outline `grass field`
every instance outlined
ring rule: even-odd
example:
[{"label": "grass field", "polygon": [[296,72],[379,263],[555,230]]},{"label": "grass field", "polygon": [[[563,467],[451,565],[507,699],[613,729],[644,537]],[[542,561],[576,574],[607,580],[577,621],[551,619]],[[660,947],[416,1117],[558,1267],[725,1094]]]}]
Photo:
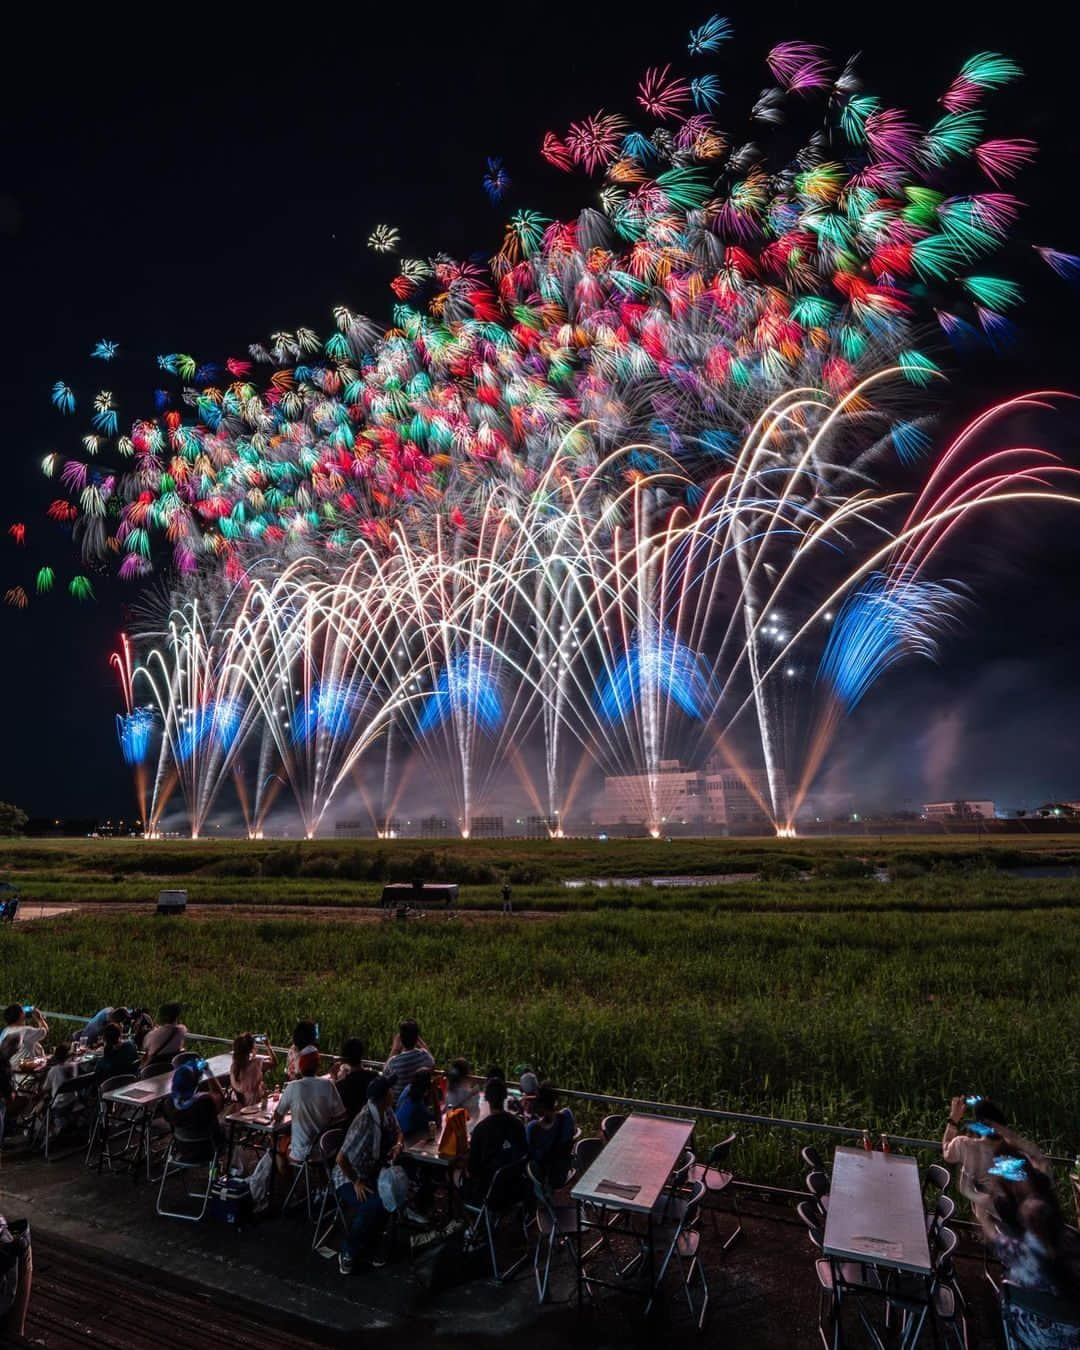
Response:
[{"label": "grass field", "polygon": [[[545,866],[545,879],[524,884],[531,905],[569,910],[534,922],[431,917],[404,925],[264,916],[171,921],[98,910],[0,933],[0,996],[84,1014],[115,1000],[150,1005],[175,997],[184,1001],[188,1026],[222,1036],[250,1026],[282,1041],[302,1014],[320,1019],[327,1048],[357,1031],[379,1052],[402,1015],[417,1014],[440,1061],[464,1052],[476,1065],[533,1063],[565,1086],[937,1137],[951,1093],[979,1091],[1003,1098],[1020,1127],[1059,1153],[1080,1147],[1076,1105],[1080,1086],[1080,878],[1020,879],[986,850],[941,844],[921,851],[900,841],[758,845],[744,841],[683,842],[667,846],[652,843],[603,846],[604,875],[736,870],[733,859],[769,868],[795,857],[810,880],[764,878],[691,891],[563,891],[558,876],[598,871],[597,855],[569,845],[466,845],[470,864]],[[0,854],[9,876],[34,877],[33,888],[68,885],[150,896],[174,878],[223,898],[370,903],[378,884],[309,875],[243,878],[215,872],[245,861],[243,847],[92,844],[12,846]],[[739,1168],[759,1181],[790,1181],[799,1173],[791,1136],[757,1129],[743,1142]],[[330,859],[369,865],[377,845],[315,845],[301,848],[299,866]],[[890,865],[898,879],[887,883],[851,874],[855,856]],[[493,883],[477,881],[466,902],[482,907],[498,893]],[[1042,859],[1067,855],[1060,841],[1039,841]],[[197,871],[155,871],[166,858],[169,869],[197,862]],[[383,856],[404,867],[391,844]]]},{"label": "grass field", "polygon": [[[463,908],[498,908],[504,878],[513,884],[516,903],[533,909],[664,908],[761,908],[798,906],[812,909],[848,907],[852,883],[858,886],[863,902],[882,907],[941,906],[943,896],[1009,903],[1009,877],[1023,864],[1080,864],[1080,835],[1018,837],[992,842],[971,837],[794,840],[737,839],[502,841],[318,841],[304,842],[84,840],[0,841],[0,879],[16,880],[27,898],[60,902],[152,902],[161,888],[187,888],[191,902],[223,905],[244,903],[366,907],[376,903],[384,881],[407,881],[416,876],[461,882]],[[565,889],[564,878],[646,878],[656,875],[726,876],[740,879],[717,886],[673,892],[626,888]],[[1045,877],[1035,892],[1027,881],[1026,902],[1061,903],[1072,891]],[[867,879],[875,868],[887,868],[893,883],[885,888]]]}]

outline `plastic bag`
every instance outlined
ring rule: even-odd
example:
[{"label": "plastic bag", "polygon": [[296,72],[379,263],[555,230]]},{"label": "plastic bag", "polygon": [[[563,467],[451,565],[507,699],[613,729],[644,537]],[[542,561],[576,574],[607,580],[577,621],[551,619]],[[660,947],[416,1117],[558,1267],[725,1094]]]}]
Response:
[{"label": "plastic bag", "polygon": [[251,1198],[253,1210],[257,1213],[267,1208],[269,1201],[271,1176],[274,1164],[274,1158],[273,1151],[268,1149],[262,1155],[254,1170],[247,1180]]},{"label": "plastic bag", "polygon": [[382,1169],[378,1177],[378,1194],[384,1208],[390,1213],[406,1207],[409,1189],[409,1178],[403,1167],[394,1165]]},{"label": "plastic bag", "polygon": [[453,1108],[446,1113],[437,1146],[439,1156],[446,1158],[463,1158],[468,1154],[469,1144],[467,1122],[469,1113],[463,1108]]}]

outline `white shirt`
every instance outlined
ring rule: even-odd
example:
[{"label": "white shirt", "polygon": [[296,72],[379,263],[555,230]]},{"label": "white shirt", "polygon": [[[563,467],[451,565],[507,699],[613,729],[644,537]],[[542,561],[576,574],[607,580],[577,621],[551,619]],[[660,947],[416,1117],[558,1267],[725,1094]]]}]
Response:
[{"label": "white shirt", "polygon": [[344,1114],[344,1107],[335,1084],[323,1077],[296,1078],[285,1085],[280,1102],[280,1114],[291,1114],[290,1157],[296,1161],[303,1161],[317,1143],[319,1136]]},{"label": "white shirt", "polygon": [[9,1055],[12,1066],[17,1067],[25,1060],[37,1058],[38,1048],[44,1040],[47,1033],[46,1029],[28,1025],[7,1028],[0,1038],[0,1043]]},{"label": "white shirt", "polygon": [[47,1072],[44,1082],[44,1092],[47,1099],[53,1098],[62,1083],[76,1076],[77,1068],[74,1063],[68,1062],[61,1064],[55,1064]]}]

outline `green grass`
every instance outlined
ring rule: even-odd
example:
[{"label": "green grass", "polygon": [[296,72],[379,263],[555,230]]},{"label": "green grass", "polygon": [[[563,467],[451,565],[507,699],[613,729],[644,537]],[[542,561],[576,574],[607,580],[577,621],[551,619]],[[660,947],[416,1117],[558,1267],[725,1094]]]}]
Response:
[{"label": "green grass", "polygon": [[[47,901],[152,903],[162,887],[185,887],[194,903],[231,905],[241,903],[346,906],[376,904],[384,880],[409,880],[416,875],[462,883],[462,908],[498,908],[503,878],[511,879],[517,904],[533,909],[574,911],[632,907],[668,910],[765,909],[788,907],[815,910],[869,906],[894,909],[1069,903],[1075,883],[1058,879],[1011,882],[1011,870],[1024,863],[1080,862],[1080,839],[1041,836],[989,842],[971,838],[856,840],[816,839],[788,841],[739,839],[503,841],[320,841],[304,842],[81,840],[0,842],[0,875],[18,882],[26,898]],[[648,888],[564,888],[564,878],[723,875],[738,878],[723,885],[670,891]],[[886,887],[864,874],[880,865],[889,869],[895,880]]]},{"label": "green grass", "polygon": [[[1002,1098],[1023,1130],[1058,1152],[1076,1148],[1080,1009],[1074,978],[1080,963],[1080,913],[1063,897],[1059,908],[977,907],[974,890],[956,912],[935,912],[928,902],[946,897],[939,878],[921,911],[890,912],[858,901],[895,888],[856,886],[846,913],[745,913],[719,907],[715,890],[706,908],[572,914],[510,925],[434,917],[406,925],[221,918],[195,922],[99,913],[18,927],[0,934],[0,997],[33,1000],[41,1006],[86,1014],[113,1000],[151,1005],[178,997],[193,1029],[226,1036],[247,1027],[269,1031],[280,1044],[301,1015],[318,1017],[329,1049],[354,1032],[380,1051],[401,1015],[417,1015],[439,1060],[465,1053],[476,1065],[533,1063],[560,1084],[619,1094],[842,1124],[937,1138],[951,1093],[972,1090]],[[759,1181],[791,1182],[799,1173],[794,1138],[757,1129],[740,1141],[739,1170]],[[758,892],[784,904],[780,889],[758,882]]]}]

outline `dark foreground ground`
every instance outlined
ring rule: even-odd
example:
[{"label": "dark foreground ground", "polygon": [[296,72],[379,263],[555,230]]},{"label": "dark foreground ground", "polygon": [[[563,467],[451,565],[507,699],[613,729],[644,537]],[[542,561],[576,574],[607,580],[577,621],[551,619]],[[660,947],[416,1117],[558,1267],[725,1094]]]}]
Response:
[{"label": "dark foreground ground", "polygon": [[[125,1176],[87,1172],[78,1153],[49,1163],[5,1153],[0,1171],[0,1213],[30,1218],[35,1236],[35,1280],[28,1336],[49,1350],[91,1345],[127,1350],[215,1350],[220,1347],[387,1346],[480,1346],[509,1343],[524,1350],[558,1347],[610,1350],[630,1344],[677,1347],[717,1343],[746,1350],[817,1346],[816,1289],[811,1246],[790,1207],[747,1197],[744,1237],[725,1256],[706,1219],[703,1230],[712,1303],[704,1336],[700,1336],[677,1298],[646,1325],[638,1303],[610,1293],[582,1317],[577,1312],[568,1271],[556,1283],[554,1300],[539,1309],[530,1267],[502,1287],[481,1275],[431,1297],[406,1260],[349,1279],[309,1248],[311,1230],[303,1217],[273,1218],[239,1231],[213,1222],[190,1224],[155,1216],[152,1189]],[[977,1247],[965,1242],[958,1270],[969,1304],[970,1350],[999,1346],[998,1320]]]}]

